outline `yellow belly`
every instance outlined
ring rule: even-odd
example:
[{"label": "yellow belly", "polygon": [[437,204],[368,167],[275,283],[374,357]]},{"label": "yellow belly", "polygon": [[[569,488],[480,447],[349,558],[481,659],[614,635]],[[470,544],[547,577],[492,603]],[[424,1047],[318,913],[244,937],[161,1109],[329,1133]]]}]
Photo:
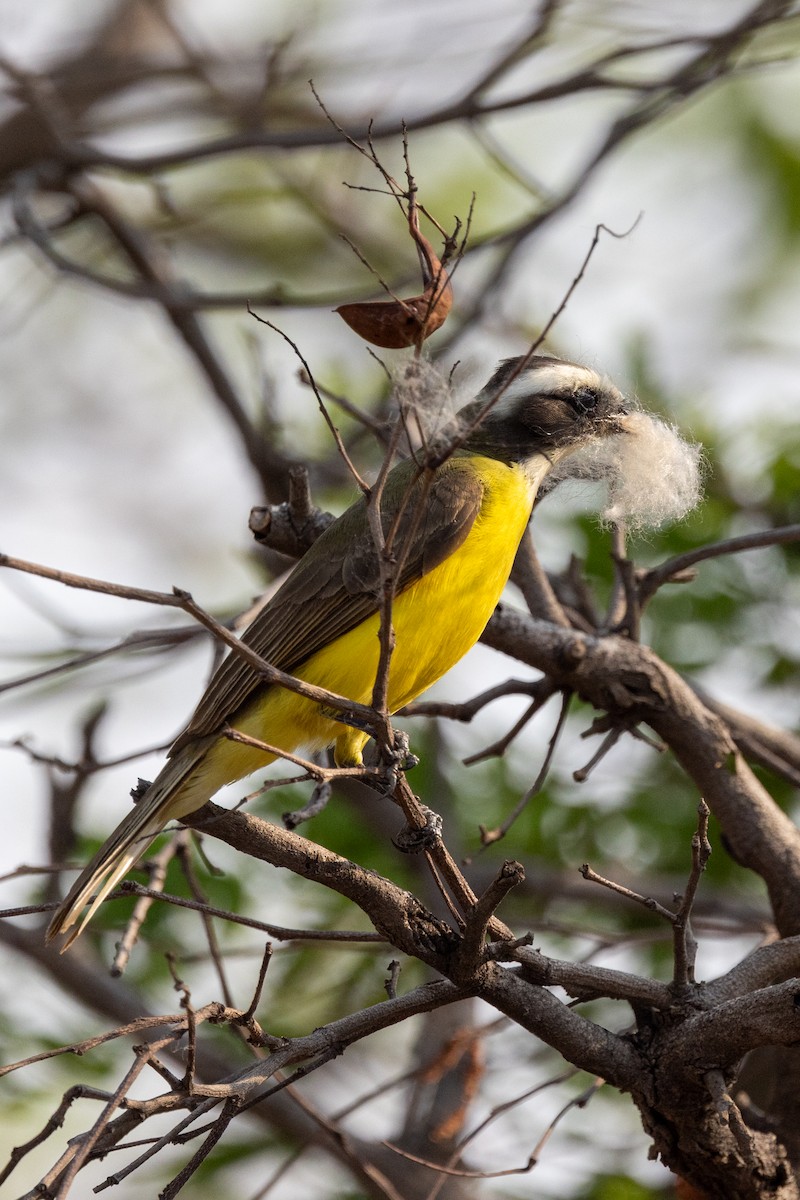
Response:
[{"label": "yellow belly", "polygon": [[[389,672],[388,707],[392,713],[421,694],[455,664],[477,642],[498,601],[510,573],[516,551],[529,519],[535,488],[522,470],[490,459],[476,459],[476,467],[488,487],[480,512],[463,544],[452,555],[394,599],[392,616],[396,639]],[[331,719],[320,706],[282,688],[269,687],[252,697],[230,720],[234,727],[279,748],[316,750],[335,743],[337,763],[358,763],[368,736]],[[378,664],[380,618],[377,613],[317,653],[293,672],[296,676],[362,703],[370,703]],[[224,785],[256,770],[275,758],[223,738],[211,747],[181,798],[183,810],[201,792],[205,798]]]}]

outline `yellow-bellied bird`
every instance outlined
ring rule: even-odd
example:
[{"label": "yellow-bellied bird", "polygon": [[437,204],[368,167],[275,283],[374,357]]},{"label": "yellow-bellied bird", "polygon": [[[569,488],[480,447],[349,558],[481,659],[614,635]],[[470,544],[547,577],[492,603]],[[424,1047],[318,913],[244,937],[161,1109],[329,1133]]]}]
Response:
[{"label": "yellow-bellied bird", "polygon": [[[503,362],[478,397],[458,413],[445,434],[458,448],[441,459],[427,479],[414,456],[392,468],[380,504],[383,528],[394,532],[401,564],[391,616],[396,638],[388,679],[388,709],[393,713],[417,697],[462,658],[480,637],[506,585],[540,485],[553,467],[589,441],[622,431],[626,408],[618,390],[591,369],[544,356]],[[242,657],[231,652],[215,673],[190,722],[171,748],[167,764],[77,879],[49,925],[49,938],[72,928],[91,899],[87,917],[66,942],[67,946],[165,825],[200,808],[216,791],[273,761],[275,756],[229,739],[222,730],[227,725],[290,753],[301,747],[313,751],[333,744],[337,765],[358,765],[369,734],[337,721],[329,709],[280,686],[268,685]],[[273,666],[364,705],[370,703],[379,660],[380,563],[368,522],[366,502],[362,497],[323,532],[244,633],[243,641]],[[497,397],[476,427],[476,417]]]}]

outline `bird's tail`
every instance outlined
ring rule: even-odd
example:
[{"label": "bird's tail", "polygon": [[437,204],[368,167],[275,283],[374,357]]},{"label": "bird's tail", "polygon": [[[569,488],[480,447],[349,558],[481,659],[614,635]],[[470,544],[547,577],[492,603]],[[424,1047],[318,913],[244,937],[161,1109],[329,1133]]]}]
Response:
[{"label": "bird's tail", "polygon": [[[65,951],[80,934],[103,901],[141,856],[152,841],[170,820],[179,818],[201,806],[208,796],[195,794],[195,788],[187,804],[181,794],[184,785],[189,780],[206,748],[204,744],[195,744],[177,755],[168,763],[131,811],[83,869],[53,916],[46,935],[48,941],[61,933],[72,930],[60,950]],[[74,929],[87,903],[90,908],[78,926]]]}]

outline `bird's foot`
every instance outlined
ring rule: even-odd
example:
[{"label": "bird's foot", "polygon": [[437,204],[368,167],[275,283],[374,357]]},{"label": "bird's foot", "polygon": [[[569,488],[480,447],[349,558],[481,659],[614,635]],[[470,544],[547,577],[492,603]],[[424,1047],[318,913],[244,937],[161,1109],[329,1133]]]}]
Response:
[{"label": "bird's foot", "polygon": [[443,820],[441,816],[424,805],[419,805],[426,822],[422,828],[416,828],[407,824],[392,840],[395,847],[403,853],[416,854],[432,848],[441,838],[443,826]]},{"label": "bird's foot", "polygon": [[410,751],[409,735],[403,731],[395,730],[393,747],[384,757],[384,777],[381,784],[389,796],[393,793],[398,782],[398,777],[419,764],[419,758]]},{"label": "bird's foot", "polygon": [[331,784],[326,780],[319,780],[315,785],[308,803],[300,809],[283,813],[282,818],[285,828],[292,831],[305,821],[319,814],[326,806],[332,794]]}]

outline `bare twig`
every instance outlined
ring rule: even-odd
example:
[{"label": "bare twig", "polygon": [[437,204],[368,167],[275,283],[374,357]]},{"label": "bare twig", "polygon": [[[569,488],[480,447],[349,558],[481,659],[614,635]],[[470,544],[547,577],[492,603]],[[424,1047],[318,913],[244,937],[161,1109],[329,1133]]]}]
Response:
[{"label": "bare twig", "polygon": [[[84,1055],[99,1046],[121,1038],[166,1025],[180,1025],[185,1019],[183,1013],[175,1013],[156,1016],[144,1016],[110,1031],[32,1055],[18,1061],[0,1066],[0,1078],[6,1075],[35,1063],[66,1054]],[[79,1085],[66,1094],[71,1097],[68,1103],[83,1095],[83,1085]],[[110,1092],[99,1092],[96,1098],[106,1100],[110,1099]],[[62,1122],[51,1119],[52,1129],[59,1127]],[[0,1175],[0,1183],[4,1179]],[[88,1089],[93,1093],[95,1089]]]},{"label": "bare twig", "polygon": [[339,431],[334,424],[325,404],[322,394],[317,386],[309,365],[298,346],[285,331],[268,319],[262,317],[248,304],[247,311],[258,322],[265,325],[279,335],[290,346],[301,363],[304,372],[317,400],[320,411],[336,444],[337,449],[353,479],[363,494],[368,497],[371,489],[363,479],[352,461],[345,447]]},{"label": "bare twig", "polygon": [[[87,651],[54,666],[45,667],[0,683],[0,694],[21,687],[40,682],[100,661],[113,655],[127,652],[178,646],[194,641],[202,635],[202,631],[194,625],[170,629],[147,631],[138,631],[128,635],[112,645],[96,651]],[[111,765],[110,760],[105,760],[104,765]],[[129,758],[139,757],[138,753]],[[125,761],[117,759],[114,763]]]},{"label": "bare twig", "polygon": [[558,689],[548,680],[542,680],[543,686],[518,720],[509,731],[487,747],[468,756],[462,760],[465,765],[472,765],[492,757],[498,757],[503,755],[508,747],[536,714],[547,702]]},{"label": "bare twig", "polygon": [[[356,405],[345,396],[326,387],[317,381],[316,389],[325,399],[339,407],[356,421],[367,429],[381,442],[385,445],[388,440],[388,434],[385,423]],[[298,372],[298,377],[301,383],[309,387],[313,387],[311,378],[304,369]]]},{"label": "bare twig", "polygon": [[640,602],[643,606],[663,584],[671,581],[699,563],[718,557],[770,546],[792,544],[800,540],[800,523],[725,539],[670,558],[658,566],[647,571],[639,580],[639,592]]},{"label": "bare twig", "polygon": [[181,832],[170,838],[160,851],[149,859],[145,865],[149,878],[145,896],[140,896],[129,918],[122,938],[117,944],[116,952],[111,969],[112,976],[118,977],[123,974],[127,966],[131,952],[138,939],[142,925],[155,898],[162,893],[165,885],[168,866],[178,851],[180,840],[185,841],[189,836],[187,832]]},{"label": "bare twig", "polygon": [[709,808],[701,799],[698,808],[698,827],[692,838],[692,867],[686,888],[676,911],[671,911],[651,897],[647,897],[599,875],[586,863],[581,868],[581,873],[588,881],[597,883],[643,906],[669,922],[673,931],[674,968],[673,988],[681,990],[694,983],[694,966],[697,946],[692,933],[690,920],[699,882],[711,852],[708,836]]},{"label": "bare twig", "polygon": [[622,523],[618,522],[612,526],[612,557],[615,568],[615,579],[614,592],[609,608],[607,627],[616,632],[626,633],[632,640],[639,640],[641,621],[641,604],[637,587],[635,565],[627,556],[625,545],[625,530]]},{"label": "bare twig", "polygon": [[480,1171],[455,1168],[450,1165],[443,1165],[409,1152],[389,1142],[384,1143],[396,1153],[409,1160],[449,1176],[470,1179],[484,1179],[501,1178],[514,1175],[528,1174],[537,1164],[542,1150],[560,1121],[572,1108],[584,1108],[596,1093],[606,1082],[602,1079],[596,1079],[581,1095],[569,1100],[555,1116],[524,1165],[493,1171]]},{"label": "bare twig", "polygon": [[674,971],[673,982],[676,988],[682,988],[695,982],[694,972],[697,946],[691,928],[691,915],[701,876],[704,871],[711,852],[711,847],[708,837],[709,808],[701,798],[698,807],[698,827],[692,838],[692,867],[688,882],[673,921],[674,955]]},{"label": "bare twig", "polygon": [[480,825],[481,842],[483,849],[503,838],[531,801],[541,790],[547,778],[557,745],[566,723],[572,694],[565,690],[562,694],[562,702],[557,722],[548,744],[548,748],[542,765],[534,781],[511,812],[499,826],[492,830]]},{"label": "bare twig", "polygon": [[73,1141],[72,1146],[74,1152],[69,1163],[59,1180],[58,1195],[68,1195],[72,1183],[84,1164],[89,1159],[108,1124],[115,1110],[127,1095],[136,1080],[147,1064],[146,1054],[141,1054],[133,1063],[90,1130],[84,1135]]},{"label": "bare twig", "polygon": [[271,944],[268,942],[265,947],[254,992],[250,1004],[241,1017],[241,1023],[247,1025],[253,1018],[260,1002],[268,968],[271,961],[273,952]]},{"label": "bare twig", "polygon": [[608,731],[599,748],[585,765],[573,771],[572,776],[575,782],[584,783],[594,769],[607,755],[620,739],[624,731],[621,726],[614,726]]},{"label": "bare twig", "polygon": [[25,572],[55,581],[67,586],[156,605],[179,608],[191,615],[229,648],[251,665],[267,682],[276,684],[342,713],[350,713],[369,726],[376,718],[372,709],[299,679],[272,666],[262,659],[245,643],[198,605],[188,592],[175,588],[172,593],[164,593],[104,581],[48,567],[0,553],[0,566]]},{"label": "bare twig", "polygon": [[[286,927],[262,921],[192,899],[150,889],[132,880],[126,880],[110,894],[109,899],[118,899],[133,896],[140,896],[220,919],[265,933],[277,940],[365,942],[385,943],[385,939],[378,934],[354,930],[314,930]],[[57,901],[21,906],[16,906],[0,910],[0,919],[8,919],[34,914],[52,912],[59,906]]]},{"label": "bare twig", "polygon": [[[227,972],[212,916],[202,907],[198,910],[200,914],[209,955],[214,965],[223,997],[229,1008],[233,1003],[233,994],[227,978]],[[193,898],[202,906],[207,905],[207,898],[198,879],[190,850],[190,838],[188,834],[178,845],[178,858]]]},{"label": "bare twig", "polygon": [[590,882],[596,883],[648,909],[673,924],[676,915],[653,898],[642,895],[623,885],[619,884],[600,875],[587,864],[583,864],[580,869],[583,878]]}]

